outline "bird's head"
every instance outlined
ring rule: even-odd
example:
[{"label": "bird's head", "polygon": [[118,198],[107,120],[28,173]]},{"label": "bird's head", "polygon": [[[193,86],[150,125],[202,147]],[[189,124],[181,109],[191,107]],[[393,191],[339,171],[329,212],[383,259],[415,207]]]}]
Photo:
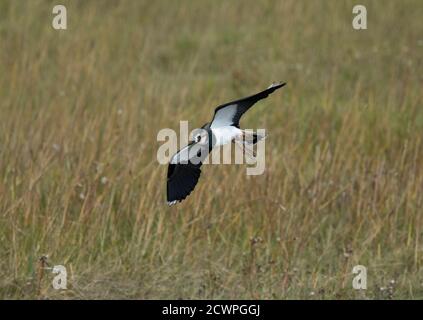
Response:
[{"label": "bird's head", "polygon": [[202,144],[206,144],[208,143],[209,135],[207,130],[200,128],[192,131],[191,142],[196,143]]}]

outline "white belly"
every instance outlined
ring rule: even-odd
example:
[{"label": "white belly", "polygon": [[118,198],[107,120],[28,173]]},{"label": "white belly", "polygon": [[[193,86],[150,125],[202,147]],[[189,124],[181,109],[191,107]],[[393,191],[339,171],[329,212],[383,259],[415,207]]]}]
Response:
[{"label": "white belly", "polygon": [[216,142],[215,146],[219,146],[224,145],[231,142],[233,139],[238,138],[242,136],[242,131],[239,129],[235,127],[231,126],[225,126],[223,127],[222,127],[211,129],[215,137],[216,141]]}]

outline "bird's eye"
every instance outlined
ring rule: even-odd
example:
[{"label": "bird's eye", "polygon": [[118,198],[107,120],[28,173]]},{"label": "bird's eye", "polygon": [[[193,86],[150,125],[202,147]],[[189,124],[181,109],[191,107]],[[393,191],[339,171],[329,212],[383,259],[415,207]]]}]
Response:
[{"label": "bird's eye", "polygon": [[195,136],[195,142],[197,142],[197,143],[201,141],[201,135],[199,134]]}]

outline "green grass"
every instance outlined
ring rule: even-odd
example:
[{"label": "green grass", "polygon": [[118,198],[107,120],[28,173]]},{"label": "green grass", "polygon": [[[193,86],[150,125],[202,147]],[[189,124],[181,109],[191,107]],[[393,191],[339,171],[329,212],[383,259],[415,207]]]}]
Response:
[{"label": "green grass", "polygon": [[[51,26],[53,1],[0,1],[0,297],[7,299],[170,298],[345,299],[354,298],[389,299],[423,299],[423,107],[422,103],[423,9],[421,1],[360,1],[368,9],[368,31],[354,31],[351,25],[353,1],[66,1],[59,2],[68,8],[68,31],[55,31]],[[208,121],[217,105],[259,91],[274,81],[286,81],[289,85],[254,107],[241,121],[244,128],[266,128],[270,135],[266,143],[266,170],[263,176],[246,177],[245,166],[205,166],[196,191],[179,206],[168,208],[165,201],[166,166],[156,163],[157,132],[164,127],[179,130],[179,120],[189,120],[191,129]],[[37,259],[46,253],[52,265],[63,264],[68,270],[68,290],[58,291],[51,287],[52,273],[37,270]],[[368,267],[368,290],[362,294],[352,289],[352,267],[358,264]]]}]

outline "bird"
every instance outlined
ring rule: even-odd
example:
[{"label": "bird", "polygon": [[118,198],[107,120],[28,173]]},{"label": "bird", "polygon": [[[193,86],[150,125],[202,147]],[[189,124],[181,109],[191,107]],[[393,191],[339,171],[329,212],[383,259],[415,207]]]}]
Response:
[{"label": "bird", "polygon": [[[171,206],[184,200],[194,189],[198,182],[201,172],[201,167],[205,159],[214,147],[221,146],[245,138],[246,132],[241,129],[239,122],[242,116],[257,102],[265,98],[276,90],[287,84],[279,82],[271,85],[266,89],[253,95],[223,104],[216,108],[212,120],[204,125],[200,128],[193,131],[193,137],[189,143],[178,151],[170,158],[167,174],[167,204]],[[251,137],[250,143],[254,144],[265,137],[253,133]]]}]

